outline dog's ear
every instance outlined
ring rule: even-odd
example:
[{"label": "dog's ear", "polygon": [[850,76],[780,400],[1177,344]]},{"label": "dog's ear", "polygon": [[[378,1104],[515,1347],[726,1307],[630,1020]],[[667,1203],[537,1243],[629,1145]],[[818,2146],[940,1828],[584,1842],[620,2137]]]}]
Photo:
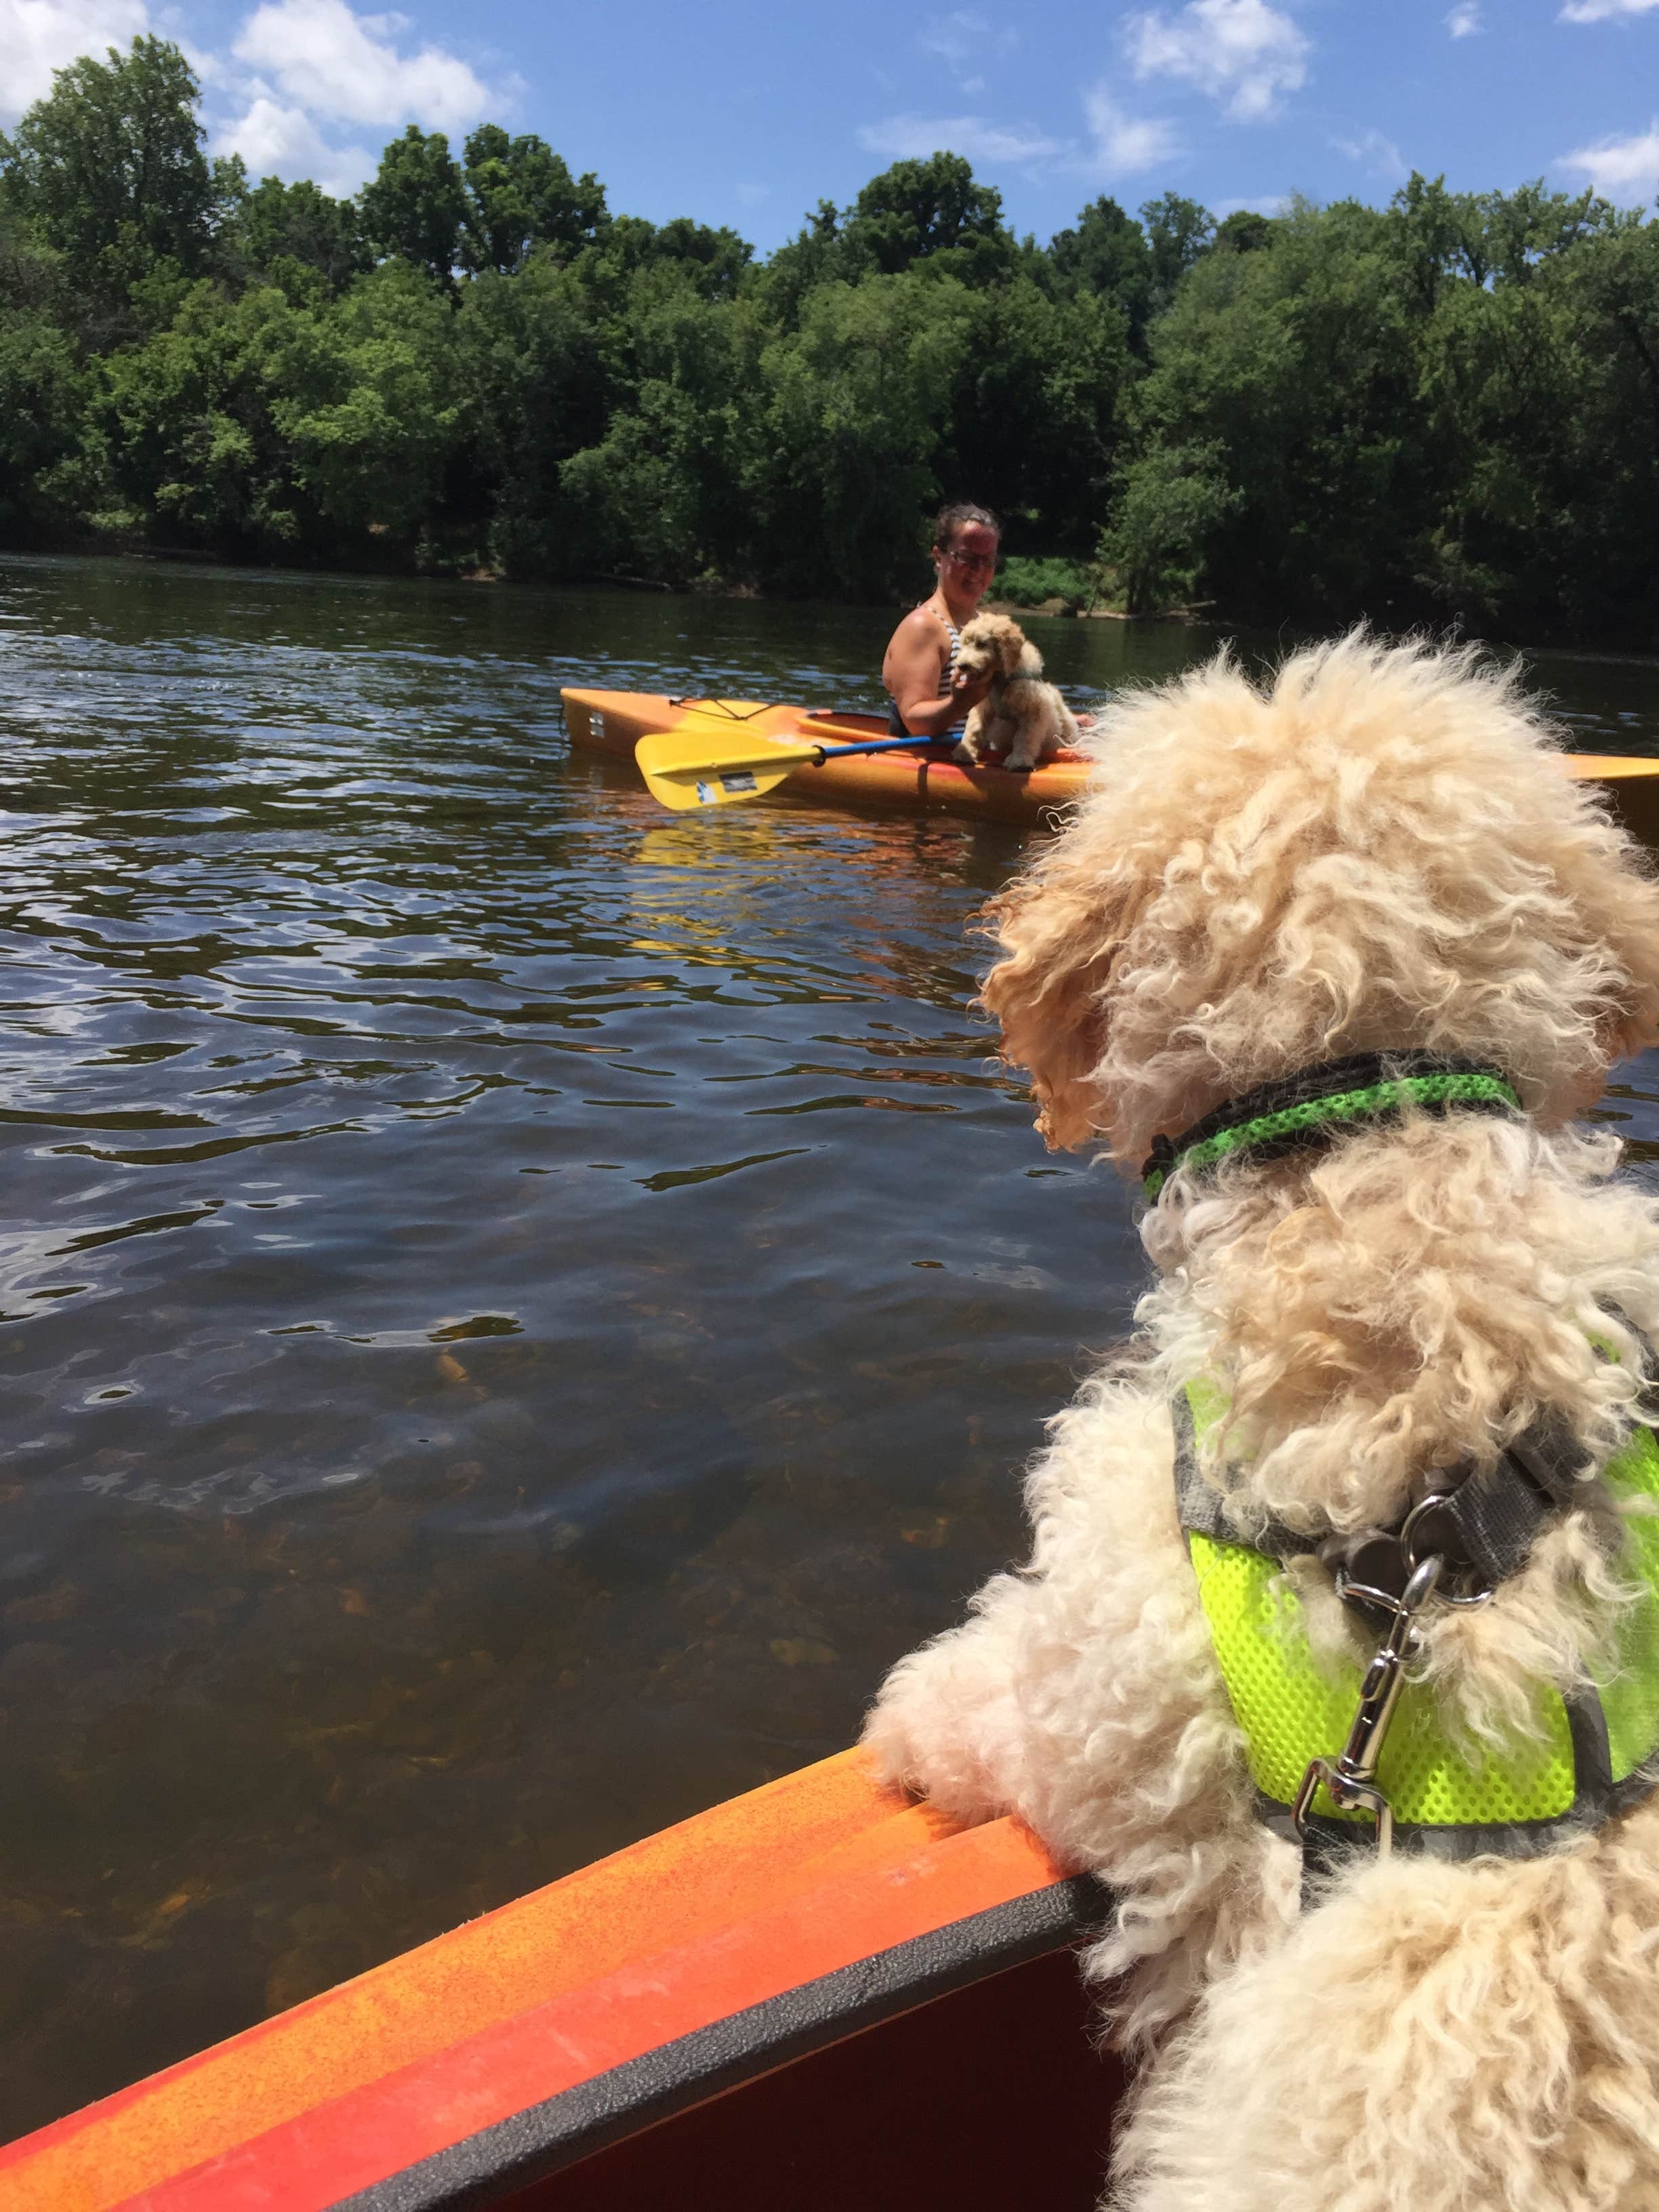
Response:
[{"label": "dog's ear", "polygon": [[996,640],[1000,672],[1006,679],[1020,672],[1022,655],[1026,648],[1026,641],[1018,625],[1004,617],[1000,623]]},{"label": "dog's ear", "polygon": [[1067,884],[1063,840],[983,910],[1004,954],[982,985],[981,1002],[997,1018],[1002,1029],[1001,1057],[1006,1064],[1028,1069],[1041,1110],[1036,1124],[1050,1150],[1073,1149],[1109,1133],[1111,1114],[1097,1073],[1106,1047],[1105,994],[1114,961],[1141,904],[1140,885],[1127,878],[1115,888],[1094,876]]}]

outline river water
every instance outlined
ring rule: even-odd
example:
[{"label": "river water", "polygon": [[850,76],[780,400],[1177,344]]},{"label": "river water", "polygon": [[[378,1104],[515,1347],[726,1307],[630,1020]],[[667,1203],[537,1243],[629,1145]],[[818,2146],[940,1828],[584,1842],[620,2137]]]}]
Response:
[{"label": "river water", "polygon": [[[1046,1158],[969,1004],[981,955],[966,927],[1022,849],[1012,829],[755,805],[689,821],[661,814],[623,765],[567,754],[557,696],[562,684],[872,705],[888,612],[9,558],[0,562],[0,1134],[8,1164],[0,1304],[0,2139],[36,2124],[672,1820],[843,1745],[880,1673],[1020,1546],[1019,1468],[1091,1355],[1123,1334],[1140,1265],[1129,1194],[1103,1171]],[[1534,665],[1584,750],[1659,752],[1659,664],[1549,655]],[[1076,703],[1212,650],[1205,630],[1054,621],[1031,627]],[[1607,1105],[1659,1158],[1659,1066],[1644,1060]]]}]

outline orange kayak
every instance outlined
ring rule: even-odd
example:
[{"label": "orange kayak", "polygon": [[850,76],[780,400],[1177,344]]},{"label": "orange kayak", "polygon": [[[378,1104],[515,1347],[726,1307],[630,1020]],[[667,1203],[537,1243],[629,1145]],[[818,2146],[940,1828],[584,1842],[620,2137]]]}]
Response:
[{"label": "orange kayak", "polygon": [[1618,816],[1633,836],[1644,843],[1659,848],[1659,761],[1633,757],[1569,754],[1562,757],[1564,765],[1577,779],[1597,781],[1605,786]]},{"label": "orange kayak", "polygon": [[830,756],[822,767],[805,767],[787,779],[769,796],[813,804],[885,811],[945,811],[1034,824],[1080,793],[1089,772],[1083,756],[1068,751],[1030,775],[993,767],[964,769],[920,740],[915,750],[835,757],[836,747],[888,734],[884,718],[845,711],[728,701],[673,701],[663,696],[568,689],[562,692],[571,745],[604,750],[631,761],[638,738],[654,732],[821,744]]},{"label": "orange kayak", "polygon": [[[674,700],[659,696],[568,688],[562,692],[572,747],[597,749],[631,761],[638,738],[656,731],[820,743],[830,755],[821,768],[803,768],[775,789],[770,797],[848,808],[948,812],[1038,824],[1082,793],[1090,770],[1085,757],[1066,750],[1045,767],[1025,775],[995,768],[963,769],[919,744],[916,751],[834,757],[834,747],[887,733],[882,717],[845,711],[744,702]],[[1620,817],[1641,841],[1659,848],[1659,760],[1574,754],[1562,757],[1570,775],[1605,783]]]},{"label": "orange kayak", "polygon": [[1106,1894],[1087,1877],[1067,1877],[1026,1830],[1006,1818],[966,1831],[875,1784],[860,1753],[846,1753],[728,1802],[550,1885],[0,2150],[0,2208],[9,2212],[396,2212],[507,2203],[518,2212],[600,2212],[659,2203],[693,2212],[774,2204],[798,2212],[913,2212],[919,2203],[1039,2203],[1055,2212],[1089,2212],[1097,2197],[1121,2075],[1091,2048],[1072,1945],[1100,1918]]}]

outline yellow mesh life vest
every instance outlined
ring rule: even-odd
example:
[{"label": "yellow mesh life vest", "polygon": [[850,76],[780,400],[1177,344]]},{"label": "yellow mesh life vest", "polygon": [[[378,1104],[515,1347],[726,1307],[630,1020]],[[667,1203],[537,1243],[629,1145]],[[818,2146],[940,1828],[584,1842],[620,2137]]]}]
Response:
[{"label": "yellow mesh life vest", "polygon": [[[1541,1681],[1534,1692],[1535,1735],[1514,1739],[1500,1752],[1454,1742],[1440,1723],[1431,1692],[1407,1681],[1381,1754],[1376,1782],[1394,1808],[1397,1844],[1461,1859],[1486,1850],[1527,1857],[1636,1803],[1659,1779],[1659,1440],[1641,1426],[1604,1468],[1601,1480],[1617,1501],[1647,1501],[1653,1513],[1627,1515],[1622,1571],[1642,1591],[1621,1618],[1617,1663],[1592,1691],[1565,1696]],[[1246,1741],[1249,1766],[1265,1820],[1291,1833],[1290,1810],[1310,1761],[1340,1751],[1357,1709],[1361,1673],[1358,1662],[1322,1666],[1310,1650],[1300,1600],[1277,1558],[1189,1526],[1188,1549],[1227,1693]],[[1321,1789],[1310,1824],[1332,1838],[1370,1832],[1368,1814],[1338,1809]],[[1188,1385],[1191,1428],[1182,1442],[1187,1453],[1225,1408],[1212,1384]]]}]

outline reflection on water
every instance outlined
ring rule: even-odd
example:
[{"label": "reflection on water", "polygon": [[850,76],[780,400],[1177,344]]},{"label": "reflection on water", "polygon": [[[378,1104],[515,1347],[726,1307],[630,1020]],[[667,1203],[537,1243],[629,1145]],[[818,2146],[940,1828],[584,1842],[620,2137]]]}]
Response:
[{"label": "reflection on water", "polygon": [[[979,955],[966,925],[1020,849],[999,826],[754,807],[669,822],[616,763],[567,757],[557,710],[561,683],[875,703],[882,612],[515,592],[88,563],[1,562],[0,1141],[11,1167],[0,1245],[0,2136],[37,2123],[672,1818],[843,1743],[878,1673],[1018,1543],[1018,1470],[1087,1356],[1122,1330],[1139,1264],[1127,1196],[1103,1176],[1044,1157],[969,1006]],[[1079,698],[1184,665],[1213,641],[1176,628],[1047,623],[1050,669]],[[1644,667],[1559,660],[1547,675],[1587,745],[1654,747],[1659,690]],[[1644,1064],[1607,1107],[1659,1145],[1659,1071]]]}]

